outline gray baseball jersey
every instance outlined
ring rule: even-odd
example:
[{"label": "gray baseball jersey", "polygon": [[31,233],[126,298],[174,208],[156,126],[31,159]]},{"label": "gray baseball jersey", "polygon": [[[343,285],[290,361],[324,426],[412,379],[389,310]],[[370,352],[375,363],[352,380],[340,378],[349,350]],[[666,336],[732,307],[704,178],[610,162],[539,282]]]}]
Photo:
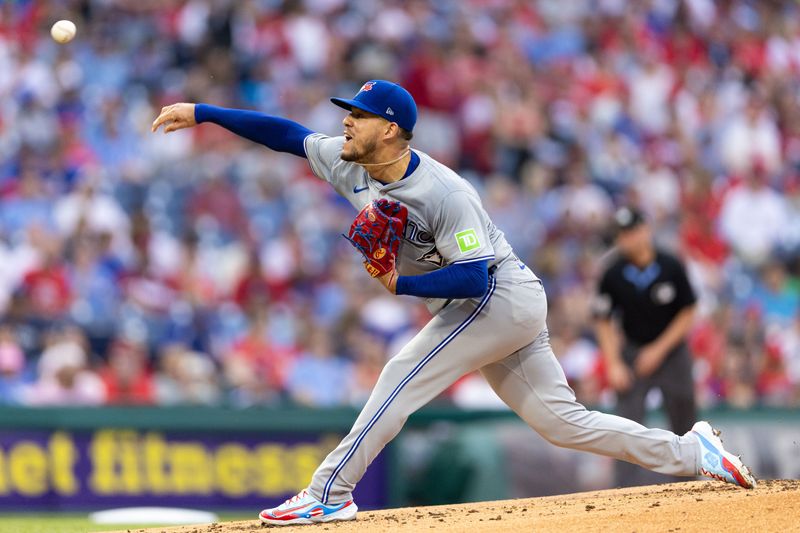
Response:
[{"label": "gray baseball jersey", "polygon": [[308,492],[327,505],[347,501],[372,460],[400,430],[408,416],[447,389],[462,375],[479,369],[497,394],[529,425],[556,445],[599,453],[632,462],[662,473],[691,476],[699,472],[700,451],[697,439],[643,426],[616,416],[586,410],[575,398],[551,349],[546,324],[547,303],[542,284],[530,270],[514,256],[501,231],[492,224],[476,192],[464,179],[420,151],[420,166],[404,180],[386,185],[371,179],[363,167],[339,159],[344,139],[312,134],[305,139],[305,150],[314,173],[327,181],[357,209],[380,197],[398,200],[409,209],[409,220],[398,263],[398,271],[404,275],[424,273],[455,263],[487,259],[493,267],[487,291],[481,298],[457,300],[443,308],[438,301],[428,301],[429,308],[438,312],[420,332],[386,364],[368,400],[347,437],[329,454],[313,475]]},{"label": "gray baseball jersey", "polygon": [[[384,184],[371,178],[363,166],[341,160],[340,156],[344,141],[344,137],[328,137],[321,134],[312,134],[305,139],[305,147],[308,160],[315,175],[327,181],[358,210],[376,199],[385,198],[398,201],[408,208],[408,220],[397,260],[397,270],[400,275],[413,275],[426,273],[452,264],[483,260],[488,260],[490,267],[499,264],[513,256],[512,250],[501,231],[493,224],[482,206],[479,196],[471,184],[451,170],[420,151],[416,151],[421,160],[418,168],[405,179],[389,184]],[[444,300],[426,299],[428,307],[433,313],[442,306]]]}]

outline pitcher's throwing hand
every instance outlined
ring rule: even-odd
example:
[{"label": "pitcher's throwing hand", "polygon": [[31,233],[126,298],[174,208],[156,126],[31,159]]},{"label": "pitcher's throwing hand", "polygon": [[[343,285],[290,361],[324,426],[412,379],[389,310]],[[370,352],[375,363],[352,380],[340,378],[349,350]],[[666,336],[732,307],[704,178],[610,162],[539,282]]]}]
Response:
[{"label": "pitcher's throwing hand", "polygon": [[152,124],[151,131],[155,133],[161,125],[165,125],[164,129],[164,133],[168,133],[182,129],[195,126],[197,123],[195,119],[195,104],[191,103],[176,103],[162,108],[159,115]]}]

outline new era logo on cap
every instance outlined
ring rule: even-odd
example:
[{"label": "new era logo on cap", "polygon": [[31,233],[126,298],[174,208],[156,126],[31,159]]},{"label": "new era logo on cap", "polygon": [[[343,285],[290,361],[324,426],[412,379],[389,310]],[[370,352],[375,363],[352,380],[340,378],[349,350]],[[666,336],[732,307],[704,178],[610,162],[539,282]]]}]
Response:
[{"label": "new era logo on cap", "polygon": [[394,116],[394,112],[391,107],[388,107],[386,111],[386,114]]}]

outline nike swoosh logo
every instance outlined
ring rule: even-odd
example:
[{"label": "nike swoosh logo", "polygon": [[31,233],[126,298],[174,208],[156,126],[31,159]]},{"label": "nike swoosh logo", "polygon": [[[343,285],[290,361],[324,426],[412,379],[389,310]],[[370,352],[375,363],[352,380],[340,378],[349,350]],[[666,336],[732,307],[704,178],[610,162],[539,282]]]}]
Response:
[{"label": "nike swoosh logo", "polygon": [[273,514],[276,518],[280,518],[292,512],[308,507],[308,504],[304,504],[299,506],[287,509],[285,509],[281,511],[274,511]]},{"label": "nike swoosh logo", "polygon": [[354,186],[353,191],[354,194],[357,194],[366,190],[370,188],[367,186],[361,188],[357,188],[357,186]]}]

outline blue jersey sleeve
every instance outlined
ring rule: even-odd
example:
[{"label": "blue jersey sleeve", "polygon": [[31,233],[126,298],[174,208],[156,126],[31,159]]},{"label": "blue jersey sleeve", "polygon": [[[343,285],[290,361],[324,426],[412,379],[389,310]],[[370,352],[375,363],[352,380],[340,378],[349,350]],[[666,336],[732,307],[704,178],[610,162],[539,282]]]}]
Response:
[{"label": "blue jersey sleeve", "polygon": [[488,260],[465,263],[457,263],[429,273],[413,276],[400,276],[397,281],[396,293],[422,297],[455,299],[479,297],[485,294],[488,287]]},{"label": "blue jersey sleeve", "polygon": [[290,153],[302,157],[306,157],[303,140],[314,132],[294,121],[253,111],[223,108],[206,104],[196,104],[195,109],[195,119],[197,123],[210,122],[217,124],[240,136],[263,145],[275,151]]}]

